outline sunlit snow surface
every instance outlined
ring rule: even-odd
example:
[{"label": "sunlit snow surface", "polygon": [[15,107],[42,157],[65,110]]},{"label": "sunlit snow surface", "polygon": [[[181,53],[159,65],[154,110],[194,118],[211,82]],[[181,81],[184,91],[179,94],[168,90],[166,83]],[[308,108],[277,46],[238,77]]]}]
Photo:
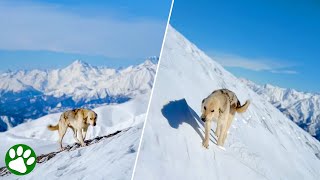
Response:
[{"label": "sunlit snow surface", "polygon": [[[148,102],[149,98],[149,94],[145,94],[125,103],[117,105],[109,105],[93,109],[98,115],[97,126],[93,127],[90,126],[88,130],[87,139],[91,139],[97,136],[101,136],[110,134],[120,130],[129,129],[129,130],[118,134],[112,137],[95,144],[86,147],[82,147],[73,151],[60,153],[48,161],[37,165],[33,171],[28,175],[19,177],[11,174],[0,178],[9,179],[43,179],[44,177],[48,179],[122,179],[126,180],[131,178],[132,172],[137,151]],[[46,129],[47,124],[56,124],[59,119],[60,113],[55,114],[51,114],[30,122],[22,124],[18,126],[0,134],[0,157],[4,158],[6,152],[12,145],[20,143],[26,144],[33,148],[37,155],[56,151],[60,148],[57,142],[58,138],[58,131],[53,132]],[[64,146],[74,143],[71,129],[69,129],[63,140]],[[0,167],[5,166],[4,161],[0,161]]]},{"label": "sunlit snow surface", "polygon": [[[222,180],[229,179],[286,179],[290,180],[297,179],[320,179],[320,160],[316,155],[320,149],[320,143],[286,117],[265,99],[256,94],[237,78],[205,54],[180,34],[173,28],[169,26],[166,38],[155,86],[155,88],[148,115],[141,149],[135,173],[135,179],[140,180],[196,179],[218,179]],[[235,92],[242,103],[249,98],[252,102],[247,111],[241,115],[237,114],[229,131],[224,150],[217,147],[213,131],[211,133],[211,139],[208,150],[202,147],[203,129],[203,124],[199,121],[201,101],[214,90],[220,88],[227,88]],[[214,131],[215,123],[212,128]]]}]

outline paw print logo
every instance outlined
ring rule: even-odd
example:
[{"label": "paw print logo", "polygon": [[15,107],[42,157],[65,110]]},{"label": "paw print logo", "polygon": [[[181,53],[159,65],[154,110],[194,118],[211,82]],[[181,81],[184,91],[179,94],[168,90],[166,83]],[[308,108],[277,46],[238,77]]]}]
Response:
[{"label": "paw print logo", "polygon": [[18,144],[13,146],[7,151],[5,159],[6,166],[8,170],[12,173],[16,175],[25,175],[31,172],[34,168],[36,164],[36,155],[33,149],[30,147],[24,144]]}]

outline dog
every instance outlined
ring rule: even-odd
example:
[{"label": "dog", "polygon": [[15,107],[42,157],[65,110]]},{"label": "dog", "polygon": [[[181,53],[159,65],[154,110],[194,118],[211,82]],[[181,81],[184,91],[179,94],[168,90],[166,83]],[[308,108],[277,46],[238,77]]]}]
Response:
[{"label": "dog", "polygon": [[85,145],[84,141],[86,137],[87,131],[89,125],[96,126],[97,119],[97,115],[94,111],[87,109],[79,108],[81,109],[75,109],[67,111],[61,114],[58,124],[54,126],[52,125],[48,125],[48,129],[52,131],[58,130],[59,134],[59,142],[61,150],[63,150],[62,144],[62,140],[66,132],[68,127],[70,127],[71,128],[73,132],[73,136],[76,142],[80,144],[83,148]]},{"label": "dog", "polygon": [[241,106],[240,102],[234,92],[227,89],[220,89],[214,91],[206,98],[202,100],[201,107],[201,113],[202,111],[201,119],[205,124],[205,137],[202,144],[204,147],[208,149],[209,143],[209,138],[211,127],[211,122],[213,121],[217,122],[217,126],[215,132],[216,137],[218,138],[217,145],[223,147],[224,143],[226,139],[228,130],[232,122],[236,112],[241,113],[245,112],[250,104],[249,100],[246,101],[244,105]]}]

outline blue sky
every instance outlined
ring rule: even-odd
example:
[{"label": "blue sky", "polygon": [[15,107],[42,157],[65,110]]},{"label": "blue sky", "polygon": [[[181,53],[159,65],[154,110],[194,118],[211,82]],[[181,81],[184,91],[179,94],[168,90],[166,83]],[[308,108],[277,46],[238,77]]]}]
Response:
[{"label": "blue sky", "polygon": [[228,1],[180,1],[176,0],[172,12],[170,24],[209,55],[219,62],[235,75],[246,78],[260,84],[268,83],[288,88],[293,88],[304,91],[320,92],[319,76],[320,58],[320,2],[316,0],[308,0],[304,1],[292,0],[263,0],[259,1],[249,0],[238,1],[234,0]]},{"label": "blue sky", "polygon": [[75,60],[80,59],[94,65],[101,65],[117,67],[140,63],[150,56],[159,56],[168,16],[171,4],[171,0],[138,0],[134,1],[124,0],[121,1],[115,0],[106,1],[96,0],[87,1],[83,0],[59,0],[53,1],[49,0],[45,1],[41,0],[5,0],[0,2],[0,25],[1,29],[0,34],[0,71],[22,69],[27,69],[38,68],[42,69],[63,67]]}]

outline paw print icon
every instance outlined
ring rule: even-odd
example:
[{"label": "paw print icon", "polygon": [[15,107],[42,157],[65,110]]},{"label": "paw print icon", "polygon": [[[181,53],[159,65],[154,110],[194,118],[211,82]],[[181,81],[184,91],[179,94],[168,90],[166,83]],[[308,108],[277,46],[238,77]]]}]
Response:
[{"label": "paw print icon", "polygon": [[24,144],[18,144],[13,146],[7,151],[5,159],[6,166],[8,170],[12,173],[16,175],[24,175],[28,174],[33,170],[36,165],[36,155],[33,149],[30,147]]}]

